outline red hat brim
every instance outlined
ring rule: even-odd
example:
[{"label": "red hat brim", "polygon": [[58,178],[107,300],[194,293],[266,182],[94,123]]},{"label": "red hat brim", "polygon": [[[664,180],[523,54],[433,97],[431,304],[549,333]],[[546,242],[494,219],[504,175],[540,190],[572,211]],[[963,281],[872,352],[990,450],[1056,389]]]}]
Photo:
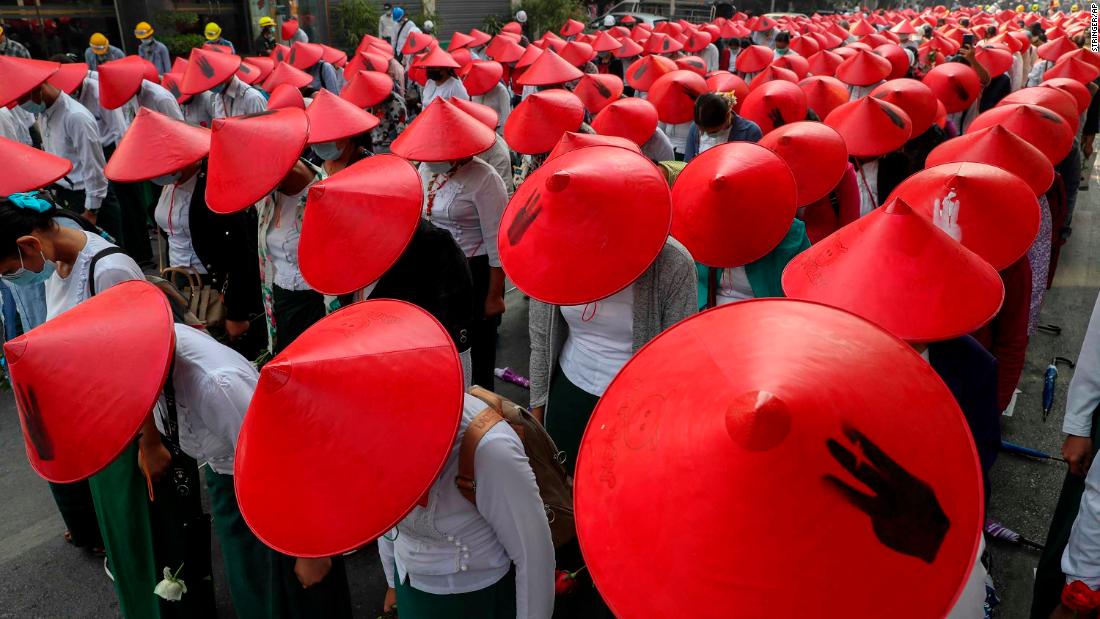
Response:
[{"label": "red hat brim", "polygon": [[869,86],[885,79],[891,74],[892,66],[889,60],[868,50],[859,49],[856,53],[842,62],[837,66],[835,76],[843,82],[854,86]]},{"label": "red hat brim", "polygon": [[[297,162],[306,144],[309,129],[305,111],[294,108],[284,108],[244,116],[215,119],[212,124],[212,136],[208,167],[206,198],[209,208],[216,213],[227,214],[242,210],[254,204],[276,188]],[[258,158],[255,153],[264,153]]]},{"label": "red hat brim", "polygon": [[488,57],[498,62],[505,63],[516,63],[523,55],[526,50],[515,41],[507,37],[497,36],[490,43],[486,48],[485,52]]},{"label": "red hat brim", "polygon": [[253,85],[262,81],[265,77],[264,72],[261,68],[251,64],[250,62],[242,61],[235,75],[242,81],[249,85]]},{"label": "red hat brim", "polygon": [[912,125],[911,136],[918,136],[922,134],[932,125],[938,109],[937,98],[930,88],[921,82],[913,79],[905,78],[899,78],[883,83],[870,92],[869,96],[874,97],[893,104],[899,107],[909,116]]},{"label": "red hat brim", "polygon": [[641,58],[632,63],[626,70],[626,83],[636,90],[643,91],[648,91],[654,82],[661,76],[678,68],[675,62],[668,58],[661,56],[648,55]]},{"label": "red hat brim", "polygon": [[242,61],[239,56],[212,51],[199,48],[194,48],[191,52],[190,60],[180,86],[181,94],[193,95],[206,91],[230,79],[238,70]]},{"label": "red hat brim", "polygon": [[14,57],[0,55],[0,107],[6,107],[16,102],[25,95],[57,73],[60,68],[60,63]]},{"label": "red hat brim", "polygon": [[844,139],[850,155],[857,157],[878,157],[900,148],[911,136],[912,124],[907,114],[898,106],[873,97],[864,97],[837,107],[825,118],[825,123],[836,130]]},{"label": "red hat brim", "polygon": [[289,54],[286,62],[295,68],[304,71],[317,64],[322,58],[324,54],[324,50],[319,44],[307,43],[296,41],[291,45]]},{"label": "red hat brim", "polygon": [[627,97],[612,102],[599,113],[592,121],[592,129],[600,134],[621,137],[629,140],[640,146],[648,141],[652,137],[658,126],[659,119],[655,107],[647,100],[634,97]]},{"label": "red hat brim", "polygon": [[622,290],[646,271],[665,245],[671,224],[671,201],[666,178],[647,157],[620,147],[592,146],[564,154],[536,169],[515,192],[501,219],[498,246],[500,258],[507,275],[526,295],[549,304],[572,305],[594,302]]},{"label": "red hat brim", "polygon": [[1029,87],[1007,94],[996,106],[1003,106],[1015,104],[1025,104],[1038,105],[1056,113],[1070,126],[1072,132],[1076,135],[1080,119],[1075,98],[1069,93],[1053,88]]},{"label": "red hat brim", "polygon": [[493,108],[487,105],[456,97],[448,100],[460,110],[472,116],[487,127],[495,132],[499,123],[499,113]]},{"label": "red hat brim", "polygon": [[1042,79],[1045,80],[1056,78],[1069,78],[1085,84],[1092,82],[1100,73],[1100,68],[1083,60],[1076,58],[1064,58],[1058,62],[1051,68],[1042,74]]},{"label": "red hat brim", "polygon": [[253,67],[259,70],[260,74],[259,81],[261,82],[267,78],[274,69],[277,63],[274,59],[268,56],[251,56],[243,59],[243,62],[246,62]]},{"label": "red hat brim", "polygon": [[287,83],[283,83],[275,87],[268,97],[267,106],[267,110],[274,110],[288,108],[306,109],[305,99],[300,90]]},{"label": "red hat brim", "polygon": [[696,98],[709,91],[705,78],[695,72],[688,70],[675,70],[661,76],[653,84],[648,92],[647,98],[657,110],[660,121],[671,124],[689,123],[693,117]]},{"label": "red hat brim", "polygon": [[812,55],[808,58],[809,68],[809,72],[816,76],[835,76],[838,67],[844,60],[840,55],[828,50],[822,50]]},{"label": "red hat brim", "polygon": [[123,183],[133,183],[174,173],[206,157],[210,151],[211,135],[208,129],[188,124],[147,108],[141,107],[104,169],[105,176],[110,180]]},{"label": "red hat brim", "polygon": [[770,48],[760,45],[751,45],[741,50],[735,61],[735,67],[738,72],[747,73],[753,73],[761,70],[772,62],[775,53]]},{"label": "red hat brim", "polygon": [[400,52],[403,54],[415,54],[427,48],[435,39],[430,35],[418,32],[412,32],[407,36],[405,44]]},{"label": "red hat brim", "polygon": [[334,141],[368,132],[379,125],[380,121],[377,117],[352,103],[327,90],[323,89],[315,93],[306,113],[309,123],[309,131],[308,144]]},{"label": "red hat brim", "polygon": [[583,148],[594,146],[608,146],[624,148],[636,153],[641,153],[639,146],[628,139],[616,136],[573,132],[566,132],[561,139],[547,157],[547,162],[567,153]]},{"label": "red hat brim", "polygon": [[885,43],[874,48],[873,53],[886,59],[891,65],[890,73],[885,78],[889,80],[902,78],[908,73],[910,66],[910,61],[908,53],[899,45],[892,43]]},{"label": "red hat brim", "polygon": [[996,166],[1012,173],[1027,182],[1036,196],[1044,194],[1050,187],[1054,179],[1054,167],[1041,151],[1000,125],[993,125],[986,128],[951,139],[934,148],[927,156],[926,166],[930,167],[952,162],[968,162],[983,163]]},{"label": "red hat brim", "polygon": [[469,96],[480,96],[490,91],[500,82],[503,75],[503,67],[500,63],[490,60],[484,61],[474,61],[464,67],[463,84]]},{"label": "red hat brim", "polygon": [[756,123],[765,135],[776,127],[774,115],[778,114],[785,123],[805,120],[808,109],[808,102],[805,94],[797,84],[784,80],[772,80],[751,91],[742,103],[739,114]]},{"label": "red hat brim", "polygon": [[76,63],[62,63],[58,71],[51,76],[47,81],[67,94],[72,95],[77,89],[83,85],[83,82],[88,73],[89,69],[87,64],[82,62]]},{"label": "red hat brim", "polygon": [[936,66],[926,74],[922,80],[943,103],[948,113],[960,112],[968,108],[980,95],[982,88],[980,80],[973,68],[958,62],[947,62]]},{"label": "red hat brim", "polygon": [[0,195],[4,196],[43,188],[68,174],[73,168],[72,162],[67,159],[0,136],[0,168],[6,172],[0,176]]},{"label": "red hat brim", "polygon": [[836,187],[843,177],[848,165],[848,151],[843,139],[835,130],[820,122],[799,121],[779,127],[764,136],[758,143],[779,155],[793,173],[797,189],[796,205],[800,207],[811,204],[823,198]]},{"label": "red hat brim", "polygon": [[519,85],[530,86],[541,86],[562,84],[579,79],[584,75],[578,68],[572,65],[555,52],[548,50],[540,54],[529,67],[516,81]]},{"label": "red hat brim", "polygon": [[850,100],[850,93],[846,85],[834,77],[826,75],[816,75],[807,78],[798,83],[800,87],[806,95],[808,106],[822,119],[826,118],[832,111]]},{"label": "red hat brim", "polygon": [[[239,435],[234,466],[236,493],[242,515],[253,532],[267,545],[290,556],[333,556],[358,548],[394,527],[432,487],[451,453],[463,408],[463,377],[458,354],[447,331],[427,312],[406,302],[382,298],[354,304],[321,319],[264,367]],[[416,414],[409,415],[408,402],[417,400]]]},{"label": "red hat brim", "polygon": [[432,101],[391,144],[390,151],[411,161],[428,162],[457,161],[483,152],[495,143],[495,132],[470,115],[464,112],[448,101],[440,97]]},{"label": "red hat brim", "polygon": [[966,133],[972,133],[993,125],[1001,125],[1043,152],[1053,165],[1058,165],[1069,153],[1074,141],[1074,134],[1070,126],[1060,115],[1040,106],[1025,104],[1013,104],[992,108],[978,115],[967,128]]},{"label": "red hat brim", "polygon": [[[966,582],[977,554],[982,523],[981,474],[969,429],[955,399],[931,366],[905,343],[856,316],[821,305],[785,299],[757,299],[726,305],[679,322],[640,349],[617,375],[593,411],[579,449],[574,496],[579,544],[596,586],[617,617],[661,617],[747,616],[786,619],[805,618],[808,607],[821,617],[887,617],[911,619],[946,616]],[[907,547],[880,539],[877,523],[854,503],[862,485],[849,470],[877,481],[883,466],[905,474],[915,499],[933,513],[943,512],[941,535],[921,536],[928,543]],[[776,596],[793,586],[789,570],[794,555],[801,567],[830,577],[799,580],[796,601],[778,602]],[[898,596],[897,582],[920,583],[920,596]],[[874,370],[874,381],[850,380]],[[675,566],[676,578],[654,566]],[[917,547],[927,560],[912,556]]]},{"label": "red hat brim", "polygon": [[1068,78],[1052,78],[1052,79],[1041,82],[1040,87],[1055,88],[1073,96],[1077,104],[1078,114],[1084,114],[1091,102],[1092,95],[1088,88],[1078,81]]},{"label": "red hat brim", "polygon": [[514,109],[505,122],[503,136],[511,149],[523,154],[537,154],[549,152],[565,132],[578,130],[583,122],[585,110],[583,104],[577,96],[568,91],[560,89],[552,89],[533,93],[526,98]]},{"label": "red hat brim", "polygon": [[589,114],[596,115],[608,105],[620,98],[624,90],[624,84],[621,78],[613,74],[584,74],[573,93],[581,100]]},{"label": "red hat brim", "polygon": [[[164,385],[173,353],[173,315],[163,291],[145,281],[127,281],[109,288],[4,345],[29,461],[41,477],[58,484],[84,480],[105,468],[131,443],[152,409]],[[83,380],[71,381],[72,372],[79,371]],[[122,310],[126,315],[125,321],[118,321]]]},{"label": "red hat brim", "polygon": [[706,81],[709,89],[713,92],[719,93],[724,92],[730,92],[734,93],[736,100],[734,107],[735,112],[739,111],[742,103],[749,92],[749,86],[741,77],[727,71],[715,71],[707,74]]},{"label": "red hat brim", "polygon": [[262,87],[266,92],[271,92],[280,85],[287,84],[295,88],[303,88],[310,85],[313,81],[313,77],[307,73],[285,62],[282,62],[277,64],[273,70],[263,82]]},{"label": "red hat brim", "polygon": [[385,73],[373,71],[358,71],[340,93],[341,97],[362,108],[372,107],[382,102],[393,93],[393,79]]}]

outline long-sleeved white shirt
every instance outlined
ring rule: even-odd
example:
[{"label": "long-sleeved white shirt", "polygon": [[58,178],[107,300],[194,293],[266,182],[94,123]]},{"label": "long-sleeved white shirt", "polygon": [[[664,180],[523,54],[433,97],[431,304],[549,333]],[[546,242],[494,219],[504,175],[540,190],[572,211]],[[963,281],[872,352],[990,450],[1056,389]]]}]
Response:
[{"label": "long-sleeved white shirt", "polygon": [[39,120],[44,150],[70,160],[74,169],[64,178],[57,182],[70,190],[86,192],[85,209],[92,211],[98,210],[107,193],[108,184],[103,172],[105,161],[96,121],[92,113],[62,91]]},{"label": "long-sleeved white shirt", "polygon": [[684,123],[672,124],[662,122],[658,124],[658,128],[663,131],[672,145],[675,151],[682,154],[686,151],[686,141],[692,122],[689,121]]},{"label": "long-sleeved white shirt", "polygon": [[126,115],[126,130],[136,116],[139,107],[144,107],[162,114],[170,118],[181,121],[185,119],[182,110],[175,97],[172,93],[160,85],[144,79],[139,89],[132,99],[122,106]]},{"label": "long-sleeved white shirt", "polygon": [[[232,476],[235,449],[242,422],[257,384],[259,375],[254,366],[240,354],[215,340],[205,332],[183,324],[175,324],[175,353],[172,374],[179,432],[180,447],[185,453],[199,461],[206,461],[215,472]],[[166,433],[165,420],[166,410],[162,399],[154,417],[157,426],[161,433]]]},{"label": "long-sleeved white shirt", "polygon": [[1093,412],[1100,403],[1100,297],[1098,297],[1093,309],[1074,372],[1068,387],[1066,409],[1062,430],[1067,434],[1084,437],[1090,437]]},{"label": "long-sleeved white shirt", "polygon": [[1010,87],[1013,92],[1023,87],[1024,79],[1024,63],[1022,55],[1018,52],[1012,53],[1012,62],[1009,73],[1010,79]]},{"label": "long-sleeved white shirt", "polygon": [[493,89],[482,95],[473,96],[471,100],[476,103],[480,103],[488,106],[494,109],[498,114],[498,121],[496,129],[498,134],[503,135],[503,129],[505,122],[512,111],[511,100],[511,94],[502,82],[498,82]]},{"label": "long-sleeved white shirt", "polygon": [[475,451],[476,507],[463,497],[453,482],[458,472],[459,445],[466,426],[487,407],[475,397],[466,394],[459,432],[444,469],[429,491],[427,507],[417,506],[389,533],[378,539],[379,552],[389,585],[394,586],[397,578],[424,592],[440,595],[464,593],[482,590],[498,582],[515,565],[517,617],[521,619],[548,619],[552,614],[554,598],[554,550],[549,527],[536,482],[519,438],[507,423],[499,423],[484,436]]},{"label": "long-sleeved white shirt", "polygon": [[213,119],[218,117],[217,112],[218,108],[215,101],[215,95],[208,91],[206,91],[195,95],[181,106],[185,121],[194,125],[209,128]]},{"label": "long-sleeved white shirt", "polygon": [[0,108],[0,135],[8,139],[30,146],[32,142],[29,132],[16,117],[11,109],[5,108]]},{"label": "long-sleeved white shirt", "polygon": [[514,172],[512,166],[510,152],[507,145],[502,136],[498,134],[493,146],[477,156],[495,169],[500,176],[505,186],[509,199],[514,192]]},{"label": "long-sleeved white shirt", "polygon": [[866,216],[878,206],[878,189],[877,185],[878,181],[879,159],[875,158],[866,162],[856,168],[857,174],[857,185],[859,190],[860,204],[860,217]]},{"label": "long-sleeved white shirt", "polygon": [[[100,252],[113,246],[110,242],[95,234],[83,231],[86,237],[85,245],[78,254],[69,275],[63,279],[57,271],[44,283],[47,311],[47,320],[51,319],[93,296],[92,291],[88,289],[89,272],[92,267],[92,258]],[[132,280],[143,280],[144,276],[140,268],[132,258],[122,253],[116,253],[99,258],[95,265],[94,279],[95,293],[98,294],[119,283]]]},{"label": "long-sleeved white shirt", "polygon": [[259,91],[245,83],[234,75],[223,94],[213,94],[215,114],[215,118],[240,116],[262,112],[267,110],[267,100]]},{"label": "long-sleeved white shirt", "polygon": [[199,174],[195,173],[188,180],[164,186],[153,215],[158,226],[168,235],[168,258],[170,267],[188,267],[196,269],[200,273],[206,273],[205,268],[197,256],[193,247],[190,229],[190,207]]},{"label": "long-sleeved white shirt", "polygon": [[1061,568],[1067,579],[1067,584],[1079,579],[1094,590],[1100,588],[1100,465],[1094,464],[1090,468],[1086,477],[1085,486],[1077,516],[1074,522],[1066,548],[1062,555]]},{"label": "long-sleeved white shirt", "polygon": [[1029,87],[1034,87],[1039,85],[1043,80],[1043,74],[1054,66],[1054,62],[1043,59],[1038,59],[1031,69],[1030,73],[1028,74],[1027,85]]},{"label": "long-sleeved white shirt", "polygon": [[454,77],[450,77],[441,84],[437,84],[434,80],[428,79],[423,89],[422,100],[424,109],[437,97],[447,100],[454,98],[469,100],[470,98],[464,86],[461,81]]},{"label": "long-sleeved white shirt", "polygon": [[658,162],[663,161],[673,161],[675,157],[673,146],[668,136],[658,127],[651,136],[645,143],[641,145],[641,152],[650,159]]},{"label": "long-sleeved white shirt", "polygon": [[718,70],[719,60],[719,50],[713,43],[709,43],[700,53],[700,56],[706,64],[706,71],[708,72]]},{"label": "long-sleeved white shirt", "polygon": [[481,159],[475,157],[449,174],[433,174],[424,163],[419,168],[426,197],[423,209],[423,216],[436,225],[448,231],[468,258],[487,254],[490,267],[501,267],[497,245],[497,234],[501,218],[508,201],[507,192],[503,180],[493,167]]},{"label": "long-sleeved white shirt", "polygon": [[401,54],[409,35],[414,32],[421,32],[420,28],[410,19],[407,19],[395,25],[395,38],[394,42],[395,55]]},{"label": "long-sleeved white shirt", "polygon": [[125,105],[110,111],[100,107],[98,73],[91,70],[84,80],[77,99],[80,104],[90,111],[96,120],[100,136],[100,142],[103,147],[113,146],[120,141],[128,125],[124,112]]}]

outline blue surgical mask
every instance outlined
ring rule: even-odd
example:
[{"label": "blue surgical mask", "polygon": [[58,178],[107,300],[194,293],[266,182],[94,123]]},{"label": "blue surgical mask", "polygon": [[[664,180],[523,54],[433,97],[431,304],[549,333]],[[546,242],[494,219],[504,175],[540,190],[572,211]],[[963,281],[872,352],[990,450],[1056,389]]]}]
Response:
[{"label": "blue surgical mask", "polygon": [[215,86],[209,89],[213,94],[223,94],[226,90],[228,86],[229,81],[227,81]]},{"label": "blue surgical mask", "polygon": [[141,46],[145,47],[149,47],[153,45],[154,39],[151,37],[141,41]]},{"label": "blue surgical mask", "polygon": [[311,145],[311,147],[314,153],[323,160],[328,161],[332,161],[337,159],[342,155],[343,149],[339,146],[337,142],[322,142]]},{"label": "blue surgical mask", "polygon": [[176,183],[182,176],[182,171],[178,171],[171,174],[160,176],[150,179],[151,182],[159,186],[167,186]]},{"label": "blue surgical mask", "polygon": [[20,262],[20,268],[12,274],[0,276],[6,282],[13,285],[24,286],[31,285],[45,281],[51,277],[55,271],[55,265],[42,254],[44,264],[42,271],[38,272],[31,271],[24,266],[21,250],[19,254]]},{"label": "blue surgical mask", "polygon": [[32,114],[40,114],[46,112],[46,105],[42,102],[36,102],[32,100],[29,100],[19,105],[22,109]]}]

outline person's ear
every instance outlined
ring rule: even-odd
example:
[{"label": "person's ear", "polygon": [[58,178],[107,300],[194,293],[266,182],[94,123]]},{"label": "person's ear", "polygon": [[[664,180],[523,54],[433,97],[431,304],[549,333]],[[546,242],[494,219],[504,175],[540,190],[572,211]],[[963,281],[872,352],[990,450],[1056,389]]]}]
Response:
[{"label": "person's ear", "polygon": [[32,235],[25,235],[16,239],[16,243],[25,256],[38,256],[42,251],[42,243],[38,238]]}]

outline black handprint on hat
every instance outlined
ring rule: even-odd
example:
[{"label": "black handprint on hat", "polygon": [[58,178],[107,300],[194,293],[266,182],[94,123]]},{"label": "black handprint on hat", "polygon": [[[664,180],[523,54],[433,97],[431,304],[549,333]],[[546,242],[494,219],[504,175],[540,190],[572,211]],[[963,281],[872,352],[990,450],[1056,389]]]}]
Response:
[{"label": "black handprint on hat", "polygon": [[52,443],[38,408],[37,400],[31,387],[15,384],[17,407],[22,417],[27,436],[34,448],[39,459],[45,461],[54,460],[54,451]]},{"label": "black handprint on hat", "polygon": [[541,199],[541,192],[535,190],[517,213],[507,230],[507,235],[509,242],[513,245],[519,244],[528,229],[541,212],[541,207],[539,203]]}]

